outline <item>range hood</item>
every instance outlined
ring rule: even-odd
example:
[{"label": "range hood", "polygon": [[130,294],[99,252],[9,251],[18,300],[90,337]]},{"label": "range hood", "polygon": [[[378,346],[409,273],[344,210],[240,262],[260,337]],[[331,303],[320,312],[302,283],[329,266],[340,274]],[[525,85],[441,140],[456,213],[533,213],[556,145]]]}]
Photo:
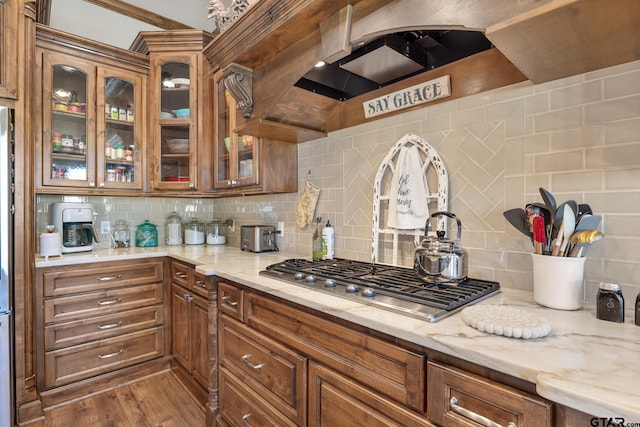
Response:
[{"label": "range hood", "polygon": [[490,41],[480,31],[454,30],[427,30],[423,31],[409,31],[384,35],[353,50],[351,54],[333,63],[312,69],[296,83],[297,87],[338,100],[343,101],[383,87],[406,78],[450,63],[493,47]]}]

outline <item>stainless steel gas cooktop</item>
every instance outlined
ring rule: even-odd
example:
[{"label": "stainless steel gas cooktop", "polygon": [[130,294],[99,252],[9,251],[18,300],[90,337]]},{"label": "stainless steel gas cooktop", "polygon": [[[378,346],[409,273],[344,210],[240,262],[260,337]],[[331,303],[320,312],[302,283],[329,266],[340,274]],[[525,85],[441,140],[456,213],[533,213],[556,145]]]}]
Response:
[{"label": "stainless steel gas cooktop", "polygon": [[282,262],[270,265],[259,274],[344,298],[347,298],[420,319],[435,322],[461,309],[465,306],[498,293],[500,288],[497,282],[469,278],[459,283],[441,283],[431,284],[421,281],[410,268],[342,259],[311,261],[303,259],[289,259]]}]

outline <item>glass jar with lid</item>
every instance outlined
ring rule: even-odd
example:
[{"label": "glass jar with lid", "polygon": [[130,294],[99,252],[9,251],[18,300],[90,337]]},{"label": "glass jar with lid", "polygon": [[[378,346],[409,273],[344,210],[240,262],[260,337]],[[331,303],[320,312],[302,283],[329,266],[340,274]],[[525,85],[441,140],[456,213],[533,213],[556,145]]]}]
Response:
[{"label": "glass jar with lid", "polygon": [[148,219],[142,224],[138,225],[136,232],[136,247],[158,247],[158,238],[157,227],[153,224],[150,223]]},{"label": "glass jar with lid", "polygon": [[126,221],[121,219],[116,221],[114,227],[113,237],[115,242],[115,246],[118,248],[125,248],[130,246],[130,231]]},{"label": "glass jar with lid", "polygon": [[182,220],[179,214],[175,211],[167,218],[166,231],[166,245],[181,245],[183,242],[183,227]]},{"label": "glass jar with lid", "polygon": [[207,225],[206,243],[213,245],[221,245],[226,243],[226,231],[227,225],[225,221],[215,219]]},{"label": "glass jar with lid", "polygon": [[195,245],[204,244],[205,240],[205,228],[204,224],[199,222],[196,217],[184,224],[184,236],[185,244]]}]

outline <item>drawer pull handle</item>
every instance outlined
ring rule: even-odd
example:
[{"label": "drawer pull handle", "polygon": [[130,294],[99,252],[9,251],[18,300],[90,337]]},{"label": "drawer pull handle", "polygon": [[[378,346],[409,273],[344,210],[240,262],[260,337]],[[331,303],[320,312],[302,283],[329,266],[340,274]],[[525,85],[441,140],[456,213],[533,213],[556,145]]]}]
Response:
[{"label": "drawer pull handle", "polygon": [[119,322],[105,325],[99,325],[96,327],[100,330],[105,330],[114,328],[118,327],[122,325],[122,321],[117,321]]},{"label": "drawer pull handle", "polygon": [[183,296],[185,300],[185,301],[190,302],[194,301],[193,300],[193,298],[190,294],[186,293],[188,294],[184,294]]},{"label": "drawer pull handle", "polygon": [[98,277],[97,280],[100,281],[107,281],[118,280],[122,278],[122,275],[117,275],[115,276],[106,276]]},{"label": "drawer pull handle", "polygon": [[223,302],[228,305],[232,307],[236,307],[238,304],[238,302],[236,301],[230,301],[228,296],[223,296],[222,299]]},{"label": "drawer pull handle", "polygon": [[244,354],[246,355],[242,356],[242,361],[249,367],[255,370],[261,369],[262,368],[264,364],[263,363],[256,365],[252,364],[248,359],[252,356],[249,354]]},{"label": "drawer pull handle", "polygon": [[98,355],[98,358],[101,359],[105,359],[117,356],[123,353],[123,349],[121,349],[118,351],[113,353],[102,355]]},{"label": "drawer pull handle", "polygon": [[[458,405],[458,401],[456,397],[451,397],[449,402],[452,410],[457,413],[464,417],[469,419],[483,426],[490,427],[503,427],[502,425],[491,420],[483,416],[463,407]],[[517,427],[517,423],[509,422],[507,427]]]},{"label": "drawer pull handle", "polygon": [[176,271],[175,276],[182,279],[186,279],[188,277],[187,273],[181,272],[177,272]]},{"label": "drawer pull handle", "polygon": [[250,418],[252,414],[249,413],[242,416],[242,420],[245,426],[248,427],[252,427],[252,425],[248,422],[248,418]]},{"label": "drawer pull handle", "polygon": [[96,303],[100,306],[104,306],[117,304],[123,300],[120,298],[117,299],[104,301],[99,301]]},{"label": "drawer pull handle", "polygon": [[196,280],[195,285],[200,287],[205,288],[206,286],[203,280]]}]

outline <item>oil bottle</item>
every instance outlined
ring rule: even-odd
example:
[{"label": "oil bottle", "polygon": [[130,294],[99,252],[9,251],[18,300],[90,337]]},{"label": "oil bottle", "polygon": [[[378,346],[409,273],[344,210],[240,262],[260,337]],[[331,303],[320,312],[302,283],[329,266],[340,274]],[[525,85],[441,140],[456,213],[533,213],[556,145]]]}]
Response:
[{"label": "oil bottle", "polygon": [[323,251],[322,250],[322,245],[321,222],[321,217],[316,217],[316,227],[313,234],[312,239],[312,261],[318,261],[322,260]]}]

